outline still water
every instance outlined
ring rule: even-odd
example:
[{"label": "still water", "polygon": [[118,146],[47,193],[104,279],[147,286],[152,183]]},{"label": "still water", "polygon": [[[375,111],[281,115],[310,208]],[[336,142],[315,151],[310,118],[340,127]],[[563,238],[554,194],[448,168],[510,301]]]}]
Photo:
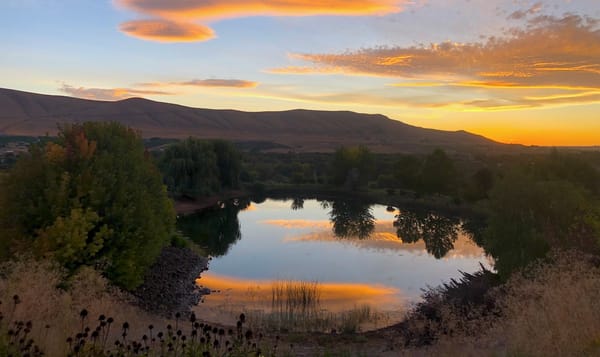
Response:
[{"label": "still water", "polygon": [[346,200],[278,200],[268,199],[263,202],[239,201],[225,203],[220,208],[201,214],[183,217],[179,223],[179,228],[212,256],[208,271],[203,273],[197,283],[214,291],[198,308],[201,315],[220,322],[229,322],[227,316],[234,316],[241,311],[256,310],[265,311],[272,307],[273,282],[302,281],[316,283],[319,288],[319,309],[335,313],[367,305],[386,316],[386,321],[379,324],[391,324],[400,318],[405,309],[418,300],[423,288],[436,285],[460,276],[459,271],[472,272],[479,270],[481,264],[489,268],[490,262],[483,252],[462,229],[460,219],[447,217],[430,212],[416,212]]}]

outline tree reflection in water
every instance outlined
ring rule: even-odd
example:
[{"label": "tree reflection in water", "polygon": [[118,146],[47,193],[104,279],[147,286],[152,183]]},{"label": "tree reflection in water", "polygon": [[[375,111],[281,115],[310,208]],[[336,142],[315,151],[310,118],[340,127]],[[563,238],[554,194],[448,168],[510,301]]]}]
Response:
[{"label": "tree reflection in water", "polygon": [[304,208],[304,200],[305,199],[296,197],[297,198],[293,198],[291,206],[291,209],[295,211],[298,210],[300,210]]},{"label": "tree reflection in water", "polygon": [[221,203],[218,207],[196,214],[181,217],[178,221],[178,228],[183,234],[202,247],[206,249],[209,255],[216,257],[222,256],[226,254],[231,246],[241,238],[240,225],[238,218],[238,213],[249,206],[251,201],[247,199],[237,199]]},{"label": "tree reflection in water", "polygon": [[[247,199],[224,202],[220,207],[197,214],[181,217],[178,221],[178,228],[193,241],[206,249],[208,254],[217,257],[225,255],[231,246],[241,238],[240,225],[238,218],[238,213],[249,206],[251,201]],[[452,249],[461,229],[461,222],[459,218],[446,216],[430,211],[403,211],[397,216],[393,224],[397,235],[404,243],[415,243],[422,239],[425,244],[427,252],[437,258],[442,258]],[[337,199],[320,201],[321,208],[327,209],[332,226],[333,233],[336,237],[344,239],[367,239],[374,233],[376,224],[371,204],[360,200]],[[295,210],[303,209],[304,203],[304,198],[293,198],[290,209]],[[474,231],[473,236],[477,237]]]},{"label": "tree reflection in water", "polygon": [[353,238],[366,239],[372,234],[375,228],[375,218],[372,213],[371,204],[355,200],[335,200],[331,201],[322,201],[321,206],[326,209],[330,208],[329,214],[333,227],[333,232],[336,237],[343,238]]},{"label": "tree reflection in water", "polygon": [[457,218],[444,216],[431,212],[403,211],[395,217],[394,225],[398,237],[405,243],[414,243],[422,239],[425,244],[427,252],[438,259],[444,257],[448,252],[454,248],[454,243],[457,239],[461,221]]}]

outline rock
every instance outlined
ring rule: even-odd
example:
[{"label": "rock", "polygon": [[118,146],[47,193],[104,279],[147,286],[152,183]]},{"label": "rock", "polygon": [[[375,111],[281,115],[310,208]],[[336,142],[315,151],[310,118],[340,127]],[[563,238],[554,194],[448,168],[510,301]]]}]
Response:
[{"label": "rock", "polygon": [[188,312],[191,306],[198,304],[203,295],[210,293],[210,289],[197,287],[195,281],[203,271],[207,269],[208,259],[204,257],[199,256],[191,250],[187,248],[165,247],[157,260],[146,274],[143,284],[136,289],[133,293],[137,300],[138,305],[149,312],[172,317],[176,312]]}]

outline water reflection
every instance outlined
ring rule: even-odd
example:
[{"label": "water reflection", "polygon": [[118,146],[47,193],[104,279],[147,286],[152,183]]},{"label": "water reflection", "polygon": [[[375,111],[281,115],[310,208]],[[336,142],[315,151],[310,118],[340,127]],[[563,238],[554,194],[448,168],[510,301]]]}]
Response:
[{"label": "water reflection", "polygon": [[444,257],[448,252],[454,248],[454,243],[457,239],[460,228],[460,221],[458,218],[445,216],[431,212],[407,211],[402,211],[396,217],[394,224],[398,238],[407,243],[414,243],[420,240],[424,241],[428,253],[438,259]]},{"label": "water reflection", "polygon": [[216,207],[207,211],[198,214],[183,216],[178,221],[178,229],[185,235],[205,249],[209,255],[216,257],[226,255],[232,245],[241,238],[240,225],[238,218],[238,213],[250,206],[251,201],[247,199],[237,199],[230,201],[221,203]]},{"label": "water reflection", "polygon": [[[396,309],[402,305],[400,292],[396,288],[383,285],[360,283],[324,282],[317,282],[319,293],[320,301],[324,308],[330,311],[340,312],[362,304],[367,304],[380,307],[382,309]],[[203,273],[197,281],[198,285],[209,287],[213,290],[219,292],[209,297],[215,304],[226,303],[232,299],[241,305],[265,308],[270,307],[272,298],[272,288],[279,280],[263,280],[245,279],[223,275],[208,271]]]},{"label": "water reflection", "polygon": [[291,209],[294,210],[298,210],[303,209],[304,205],[304,199],[302,198],[295,198],[292,200]]},{"label": "water reflection", "polygon": [[[303,283],[299,281],[277,280],[247,279],[219,274],[208,271],[203,273],[197,281],[198,286],[210,287],[212,293],[206,297],[197,309],[204,319],[223,324],[235,324],[235,318],[242,312],[259,312],[264,316],[276,316],[279,306],[275,304],[275,291],[283,285]],[[326,282],[306,282],[315,288],[317,319],[333,314],[338,314],[353,310],[361,306],[368,306],[372,308],[372,312],[379,314],[383,321],[372,319],[361,324],[362,329],[367,330],[388,325],[400,321],[404,315],[407,298],[396,288],[384,285],[360,283]],[[284,299],[285,304],[290,302]]]},{"label": "water reflection", "polygon": [[335,200],[331,201],[322,201],[322,207],[330,209],[329,216],[333,226],[333,233],[340,238],[351,238],[366,239],[372,234],[375,228],[375,218],[372,212],[371,204],[356,200]]},{"label": "water reflection", "polygon": [[208,250],[216,258],[211,261],[208,272],[203,273],[199,283],[221,293],[209,295],[200,307],[205,315],[219,307],[231,309],[234,316],[239,313],[242,306],[252,309],[255,302],[267,304],[256,308],[267,311],[272,299],[271,283],[278,280],[317,281],[323,286],[322,301],[324,310],[345,310],[364,303],[371,305],[376,309],[383,309],[390,304],[403,305],[408,302],[417,300],[422,288],[428,285],[435,285],[459,275],[458,271],[472,272],[477,270],[481,261],[487,266],[484,254],[459,227],[460,220],[432,213],[399,212],[389,207],[348,200],[333,200],[321,201],[313,199],[279,200],[268,199],[264,203],[248,206],[248,202],[241,202],[198,215],[185,217],[179,221],[180,229]]}]

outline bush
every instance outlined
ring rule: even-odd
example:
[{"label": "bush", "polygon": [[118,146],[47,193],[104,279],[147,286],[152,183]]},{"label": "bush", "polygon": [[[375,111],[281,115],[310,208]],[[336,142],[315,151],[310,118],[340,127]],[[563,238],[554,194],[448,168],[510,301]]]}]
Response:
[{"label": "bush", "polygon": [[175,213],[171,202],[168,198],[160,174],[145,151],[139,133],[118,123],[90,123],[67,125],[61,128],[58,138],[54,141],[32,146],[28,155],[22,158],[3,180],[0,195],[0,245],[8,256],[16,251],[34,251],[37,256],[52,256],[71,272],[84,265],[97,265],[103,267],[108,277],[117,284],[130,290],[141,283],[145,270],[152,264],[164,246],[169,244],[175,223]]}]

